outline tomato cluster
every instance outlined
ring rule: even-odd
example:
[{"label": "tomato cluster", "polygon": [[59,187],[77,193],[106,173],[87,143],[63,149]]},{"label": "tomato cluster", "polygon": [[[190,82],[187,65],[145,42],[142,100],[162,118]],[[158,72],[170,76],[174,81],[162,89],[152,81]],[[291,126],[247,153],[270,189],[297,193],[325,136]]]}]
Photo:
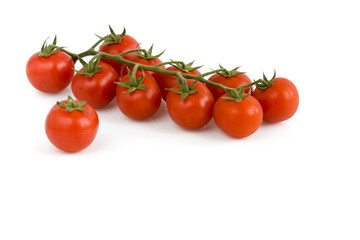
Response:
[{"label": "tomato cluster", "polygon": [[[57,103],[50,111],[46,119],[45,130],[50,142],[60,149],[69,152],[79,151],[90,145],[96,135],[99,124],[99,119],[95,109],[103,108],[115,98],[120,111],[129,118],[136,120],[146,119],[154,115],[158,110],[162,101],[165,101],[170,118],[179,126],[185,129],[192,130],[201,128],[208,124],[212,118],[220,129],[230,136],[236,138],[244,138],[256,132],[263,121],[273,123],[287,120],[295,114],[299,103],[299,96],[295,85],[289,80],[285,78],[274,77],[269,80],[265,77],[253,82],[245,73],[237,71],[238,67],[229,71],[222,67],[217,72],[200,74],[199,67],[192,67],[193,63],[185,64],[177,61],[163,62],[159,59],[162,53],[155,55],[151,54],[153,46],[147,51],[140,48],[138,42],[132,37],[126,34],[125,29],[122,34],[115,34],[110,26],[111,33],[100,40],[102,44],[97,52],[93,49],[84,53],[95,56],[87,63],[77,54],[71,53],[56,45],[56,37],[51,45],[43,44],[41,51],[31,56],[26,65],[26,73],[31,84],[40,91],[51,93],[61,91],[70,84],[75,100],[70,97],[66,100]],[[81,70],[74,70],[74,63],[79,59],[83,66]],[[212,75],[207,79],[203,77],[208,75]]]}]

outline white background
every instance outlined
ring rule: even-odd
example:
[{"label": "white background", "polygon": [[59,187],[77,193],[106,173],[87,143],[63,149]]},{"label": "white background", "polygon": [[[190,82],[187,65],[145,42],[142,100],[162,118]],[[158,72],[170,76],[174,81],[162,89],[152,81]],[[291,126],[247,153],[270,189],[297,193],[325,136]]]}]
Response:
[{"label": "white background", "polygon": [[[186,1],[154,1],[12,1],[1,7],[1,96],[0,225],[0,239],[73,240],[89,239],[158,240],[178,240],[291,239],[360,239],[360,220],[359,91],[360,41],[359,30],[360,16],[355,1],[307,1]],[[217,68],[219,63],[229,69],[239,66],[253,79],[260,78],[263,71],[270,77],[276,68],[278,76],[289,78],[298,88],[300,99],[299,111],[290,120],[277,124],[263,124],[256,133],[245,139],[232,139],[219,130],[213,121],[203,129],[196,131],[185,131],[172,122],[163,103],[158,113],[147,121],[138,122],[125,118],[114,103],[98,112],[100,119],[99,132],[93,144],[83,151],[73,154],[64,153],[52,146],[45,135],[44,124],[47,113],[57,100],[64,100],[71,92],[69,88],[57,94],[44,94],[34,89],[26,79],[25,66],[28,58],[39,50],[44,40],[57,34],[58,44],[73,52],[82,52],[98,40],[94,34],[107,35],[109,23],[116,32],[122,32],[123,27],[147,49],[154,43],[154,53],[166,50],[161,60],[195,61],[194,65],[204,65],[202,72]]]}]

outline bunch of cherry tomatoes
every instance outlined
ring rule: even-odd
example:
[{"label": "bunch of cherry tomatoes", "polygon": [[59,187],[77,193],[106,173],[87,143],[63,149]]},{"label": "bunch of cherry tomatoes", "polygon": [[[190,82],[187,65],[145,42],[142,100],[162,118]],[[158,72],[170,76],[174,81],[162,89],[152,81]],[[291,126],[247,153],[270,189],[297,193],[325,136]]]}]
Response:
[{"label": "bunch of cherry tomatoes", "polygon": [[[162,62],[159,58],[163,54],[152,55],[152,47],[148,50],[140,49],[137,41],[126,33],[125,28],[122,34],[116,34],[110,26],[110,34],[99,39],[100,47],[95,51],[96,43],[90,50],[80,54],[74,54],[56,45],[56,36],[52,44],[48,45],[45,40],[40,52],[33,54],[27,62],[26,71],[28,79],[33,86],[40,91],[50,93],[59,92],[71,84],[71,89],[75,99],[70,96],[65,100],[57,102],[49,112],[45,122],[45,130],[50,142],[63,151],[72,152],[79,151],[89,146],[95,138],[99,124],[98,114],[95,109],[103,108],[115,98],[118,106],[122,113],[133,120],[141,120],[149,118],[157,112],[163,100],[165,102],[169,115],[176,124],[185,129],[192,130],[203,128],[213,117],[217,126],[227,134],[235,138],[243,138],[252,134],[259,128],[263,121],[274,123],[286,120],[293,116],[298,108],[299,100],[298,92],[294,84],[288,79],[276,77],[269,79],[265,77],[253,82],[245,73],[237,71],[238,68],[228,70],[222,67],[216,71],[201,73],[198,67],[193,67],[191,63],[185,64],[179,61]],[[84,67],[76,71],[74,64],[78,59]],[[95,56],[87,63],[81,58],[88,55]],[[204,77],[211,75],[208,79]]]}]

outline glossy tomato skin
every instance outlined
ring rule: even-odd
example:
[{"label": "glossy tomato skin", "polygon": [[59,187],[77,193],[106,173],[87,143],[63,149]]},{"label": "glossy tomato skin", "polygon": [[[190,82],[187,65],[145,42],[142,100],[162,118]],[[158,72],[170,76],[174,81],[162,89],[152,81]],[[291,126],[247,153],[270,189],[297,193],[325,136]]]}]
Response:
[{"label": "glossy tomato skin", "polygon": [[[129,89],[123,86],[117,85],[116,92],[116,96],[117,104],[122,113],[128,117],[135,120],[143,120],[148,118],[155,114],[158,110],[160,106],[161,102],[161,93],[156,81],[150,74],[144,72],[145,76],[142,83],[148,90],[137,89],[131,93],[127,92]],[[129,75],[126,75],[120,79],[120,82],[129,82]],[[143,75],[142,71],[137,70],[136,75],[137,79]]]},{"label": "glossy tomato skin", "polygon": [[28,61],[26,65],[26,71],[27,77],[29,81],[37,90],[48,93],[55,93],[60,91],[66,88],[70,83],[74,75],[74,64],[72,59],[69,55],[62,51],[57,51],[57,52],[47,57],[43,56],[38,56],[37,54],[33,54]]},{"label": "glossy tomato skin", "polygon": [[[172,120],[178,125],[183,128],[188,130],[192,130],[199,129],[203,127],[212,119],[213,113],[214,99],[209,89],[201,82],[197,82],[193,90],[201,91],[200,92],[188,95],[182,102],[181,99],[181,94],[171,91],[168,92],[166,100],[166,104],[168,112]],[[187,79],[188,86],[195,81],[193,80]],[[175,88],[179,88],[178,84],[172,87]]]},{"label": "glossy tomato skin", "polygon": [[[250,78],[245,74],[241,74],[234,76],[230,77],[226,77],[222,75],[215,73],[208,79],[211,81],[217,83],[219,83],[225,86],[233,88],[237,88],[251,83],[252,82]],[[209,89],[212,93],[216,101],[220,96],[221,96],[226,93],[223,89],[207,84],[207,85]],[[249,87],[245,89],[245,93],[247,93],[250,91],[252,91],[252,87]]]},{"label": "glossy tomato skin", "polygon": [[249,136],[258,130],[261,124],[263,119],[263,113],[262,108],[260,104],[254,97],[250,96],[247,97],[238,102],[230,100],[224,99],[223,96],[230,96],[227,94],[225,94],[217,100],[214,106],[214,119],[217,126],[223,131],[230,136],[236,138],[243,138]]},{"label": "glossy tomato skin", "polygon": [[[58,148],[66,152],[76,152],[82,150],[86,148],[92,143],[96,136],[98,130],[99,124],[99,120],[98,116],[96,112],[89,104],[86,104],[82,107],[89,112],[88,113],[81,111],[76,110],[69,112],[66,111],[66,108],[56,105],[52,107],[47,116],[45,123],[45,128],[46,134],[51,143]],[[67,103],[67,101],[65,100],[60,103]],[[79,102],[76,99],[75,102]]]},{"label": "glossy tomato skin", "polygon": [[[102,45],[99,47],[99,51],[114,55],[115,55],[131,50],[136,49],[138,45],[138,43],[134,38],[129,35],[125,35],[123,39],[118,43],[114,43],[106,45]],[[123,64],[116,61],[111,60],[107,59],[102,59],[102,60],[110,65],[116,70],[119,75],[119,77],[123,77],[120,73]]]},{"label": "glossy tomato skin", "polygon": [[[142,58],[140,57],[136,54],[131,54],[124,56],[125,59],[133,62],[149,66],[154,66],[162,62],[161,60],[157,58],[148,60],[149,59]],[[120,72],[120,76],[124,76],[124,75],[128,74],[127,68],[129,68],[132,72],[133,68],[133,67],[125,65],[123,65]],[[149,74],[154,77],[155,77],[154,72],[150,71],[145,71]],[[165,68],[164,66],[160,66],[160,68],[164,69]]]},{"label": "glossy tomato skin", "polygon": [[273,84],[268,88],[264,90],[256,89],[255,90],[252,95],[259,101],[263,109],[264,115],[264,121],[271,123],[281,122],[286,120],[293,116],[297,110],[299,103],[299,95],[296,86],[289,80],[285,78],[275,78]]},{"label": "glossy tomato skin", "polygon": [[[169,91],[168,88],[171,88],[178,83],[175,76],[164,74],[154,72],[154,75],[153,75],[157,81],[162,94],[162,97],[165,101]],[[170,66],[164,69],[166,70],[180,72],[192,75],[200,75],[201,73],[197,70],[190,71],[186,72],[174,66]]]},{"label": "glossy tomato skin", "polygon": [[[81,101],[85,101],[93,107],[96,108],[101,108],[105,106],[111,102],[115,98],[116,94],[116,86],[115,82],[119,81],[119,76],[115,70],[108,64],[104,62],[100,61],[98,65],[102,67],[102,70],[96,73],[90,77],[77,73],[75,75],[72,81],[71,87],[74,95],[77,99]],[[83,67],[80,71],[84,71]]]}]

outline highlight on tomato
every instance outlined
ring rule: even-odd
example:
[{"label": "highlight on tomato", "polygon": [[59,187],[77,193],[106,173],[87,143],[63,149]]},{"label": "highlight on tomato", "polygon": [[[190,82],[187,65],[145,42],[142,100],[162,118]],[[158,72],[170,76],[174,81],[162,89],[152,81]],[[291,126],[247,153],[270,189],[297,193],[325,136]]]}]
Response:
[{"label": "highlight on tomato", "polygon": [[97,113],[89,104],[75,100],[74,101],[70,95],[67,99],[56,103],[51,109],[46,117],[45,126],[45,131],[48,138],[54,146],[66,152],[78,152],[88,147],[92,143],[96,136],[99,125],[99,119]]},{"label": "highlight on tomato", "polygon": [[128,117],[135,120],[143,120],[148,118],[155,114],[158,110],[161,104],[161,93],[156,81],[150,74],[145,71],[138,70],[138,65],[135,65],[133,71],[128,70],[128,74],[122,77],[119,82],[116,82],[117,86],[116,91],[116,98],[118,106],[121,112]]},{"label": "highlight on tomato", "polygon": [[115,82],[119,81],[119,76],[117,72],[108,64],[104,62],[100,61],[100,57],[93,57],[88,64],[80,58],[80,60],[83,66],[75,75],[72,81],[71,86],[72,91],[77,100],[85,101],[93,107],[96,108],[100,108],[104,107],[110,103],[114,99],[116,95],[116,86]]},{"label": "highlight on tomato", "polygon": [[74,63],[71,57],[66,53],[62,51],[62,47],[56,46],[56,35],[53,42],[53,43],[49,45],[45,41],[41,48],[41,51],[32,55],[27,62],[26,67],[26,74],[29,81],[33,87],[40,91],[48,93],[54,93],[59,92],[67,87],[70,83],[74,75]]},{"label": "highlight on tomato", "polygon": [[[222,70],[210,76],[209,80],[213,82],[221,84],[227,87],[234,88],[238,88],[252,83],[251,79],[244,73],[246,72],[241,72],[237,71],[239,67],[237,67],[231,70],[228,70],[224,68],[220,65],[220,69]],[[226,93],[224,89],[207,84],[207,86],[212,93],[216,101],[220,96],[221,96]],[[252,86],[248,86],[250,87],[245,88],[245,93],[251,92],[252,90]]]},{"label": "highlight on tomato", "polygon": [[[172,75],[165,74],[154,72],[153,76],[154,76],[158,83],[159,87],[161,91],[162,97],[165,101],[169,91],[168,89],[176,85],[177,83],[177,77]],[[197,76],[201,74],[198,70],[201,66],[193,67],[191,65],[195,62],[194,61],[187,64],[185,64],[182,62],[176,62],[172,63],[169,67],[165,68],[165,70],[184,73]]]},{"label": "highlight on tomato", "polygon": [[[139,45],[137,41],[132,37],[131,36],[126,34],[126,30],[125,27],[122,33],[123,34],[116,34],[109,24],[110,34],[104,37],[104,43],[99,47],[99,51],[114,55],[117,55],[127,51],[136,49]],[[102,59],[102,60],[110,65],[116,70],[119,75],[119,77],[121,77],[127,73],[125,73],[121,74],[121,69],[123,66],[123,64],[119,62],[113,60],[107,59]],[[127,53],[124,57],[128,55]]]},{"label": "highlight on tomato", "polygon": [[263,113],[262,108],[259,102],[254,97],[250,96],[250,92],[244,95],[244,90],[243,88],[236,92],[234,91],[231,93],[236,94],[232,96],[228,93],[226,93],[216,100],[214,107],[214,120],[217,126],[224,132],[230,136],[234,138],[244,138],[249,136],[256,132],[259,128],[263,120]]},{"label": "highlight on tomato", "polygon": [[213,111],[214,99],[209,89],[203,83],[196,80],[182,78],[179,73],[177,81],[179,83],[171,88],[167,95],[166,102],[167,109],[170,116],[173,121],[179,126],[185,129],[189,130],[193,130],[198,129],[203,127],[211,120],[213,115]]},{"label": "highlight on tomato", "polygon": [[263,120],[270,123],[275,123],[279,122],[284,121],[292,117],[296,112],[298,108],[299,102],[299,95],[296,86],[288,79],[280,77],[276,77],[276,73],[274,70],[274,76],[269,81],[263,73],[263,79],[259,79],[260,82],[256,84],[256,88],[252,95],[259,101],[262,107],[264,113]]}]

